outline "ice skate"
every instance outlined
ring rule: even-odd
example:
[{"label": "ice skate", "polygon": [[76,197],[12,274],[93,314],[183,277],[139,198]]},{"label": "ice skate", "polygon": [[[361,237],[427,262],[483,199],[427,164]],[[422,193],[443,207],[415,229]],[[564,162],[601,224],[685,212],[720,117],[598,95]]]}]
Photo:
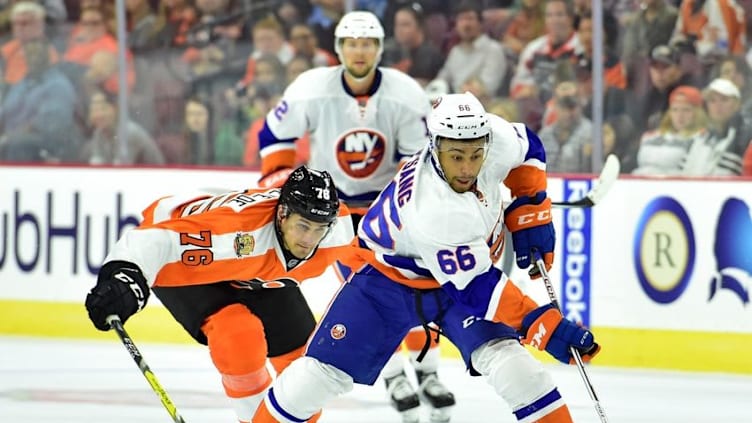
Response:
[{"label": "ice skate", "polygon": [[431,407],[430,423],[445,423],[450,421],[451,417],[451,409],[455,404],[455,400],[454,396],[439,380],[436,372],[426,372],[416,371],[419,383],[419,387],[418,391],[422,399]]},{"label": "ice skate", "polygon": [[392,405],[401,415],[403,423],[418,423],[419,419],[420,401],[418,396],[403,371],[399,374],[390,378],[385,378],[387,393],[390,397]]}]

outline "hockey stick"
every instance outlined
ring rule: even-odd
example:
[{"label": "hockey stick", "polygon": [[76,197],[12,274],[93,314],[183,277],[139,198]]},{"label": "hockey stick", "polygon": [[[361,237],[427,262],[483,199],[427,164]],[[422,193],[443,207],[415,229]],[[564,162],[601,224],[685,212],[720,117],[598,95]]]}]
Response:
[{"label": "hockey stick", "polygon": [[552,205],[556,207],[567,208],[590,208],[600,202],[610,189],[620,173],[620,162],[616,155],[610,154],[607,158],[594,186],[584,197],[578,200],[570,202],[563,201],[561,202],[553,202]]},{"label": "hockey stick", "polygon": [[[599,401],[598,397],[587,374],[579,351],[570,345],[570,352],[574,358],[577,367],[595,407],[597,413],[602,423],[608,422],[605,412]],[[560,306],[558,302],[554,288],[543,260],[538,252],[534,250],[535,265],[540,273],[552,305],[561,312]]]},{"label": "hockey stick", "polygon": [[152,372],[135,344],[125,330],[121,321],[117,315],[111,315],[107,317],[107,321],[110,325],[117,333],[125,347],[139,368],[153,390],[157,395],[165,408],[172,418],[175,423],[185,423],[184,419],[179,414],[175,406]]}]

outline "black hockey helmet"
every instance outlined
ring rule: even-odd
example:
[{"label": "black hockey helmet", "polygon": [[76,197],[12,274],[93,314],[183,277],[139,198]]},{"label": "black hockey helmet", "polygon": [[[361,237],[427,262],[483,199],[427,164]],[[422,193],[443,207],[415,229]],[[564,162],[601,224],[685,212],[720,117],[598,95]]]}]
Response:
[{"label": "black hockey helmet", "polygon": [[329,172],[313,170],[305,166],[300,166],[292,172],[282,187],[278,204],[282,209],[285,216],[296,213],[309,220],[320,223],[330,223],[334,222],[339,212],[339,202],[337,192]]}]

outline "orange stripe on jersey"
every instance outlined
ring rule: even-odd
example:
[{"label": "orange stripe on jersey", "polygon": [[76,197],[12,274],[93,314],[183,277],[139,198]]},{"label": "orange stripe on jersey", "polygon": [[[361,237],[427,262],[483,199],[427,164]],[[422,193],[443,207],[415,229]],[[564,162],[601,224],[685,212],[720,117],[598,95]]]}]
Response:
[{"label": "orange stripe on jersey", "polygon": [[293,148],[278,150],[262,157],[261,162],[261,171],[262,175],[266,175],[276,170],[284,168],[292,168],[295,166],[296,156],[296,151],[294,147]]},{"label": "orange stripe on jersey", "polygon": [[498,306],[493,317],[493,321],[503,323],[515,329],[520,329],[523,317],[538,306],[530,297],[523,294],[522,291],[510,280],[508,280],[501,294]]},{"label": "orange stripe on jersey", "polygon": [[510,188],[512,197],[532,196],[541,191],[545,190],[547,186],[546,175],[544,171],[533,166],[523,165],[512,170],[504,181],[505,185]]}]

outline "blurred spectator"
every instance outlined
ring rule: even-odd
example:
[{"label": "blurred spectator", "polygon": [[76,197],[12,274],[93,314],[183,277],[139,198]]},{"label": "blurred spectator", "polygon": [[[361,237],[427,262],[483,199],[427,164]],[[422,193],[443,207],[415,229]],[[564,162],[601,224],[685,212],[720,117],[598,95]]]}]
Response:
[{"label": "blurred spectator", "polygon": [[[140,164],[164,164],[165,160],[163,154],[146,130],[134,122],[118,122],[117,99],[102,89],[91,94],[89,105],[89,124],[92,136],[82,147],[80,153],[80,159],[86,163],[98,165],[107,164],[119,164],[123,165]],[[123,143],[118,138],[118,124],[126,125],[125,133],[127,138]]]},{"label": "blurred spectator", "polygon": [[680,86],[672,90],[669,101],[669,107],[662,119],[660,125],[656,130],[645,132],[641,138],[639,150],[637,154],[637,168],[631,173],[639,175],[666,176],[684,174],[682,166],[690,147],[695,140],[703,140],[706,136],[707,117],[703,108],[701,92],[696,88],[691,86]]},{"label": "blurred spectator", "polygon": [[136,54],[153,49],[157,46],[158,34],[156,25],[157,20],[155,15],[148,0],[125,0],[126,15],[127,43],[130,50]]},{"label": "blurred spectator", "polygon": [[668,45],[678,14],[677,9],[665,0],[642,0],[640,4],[640,10],[631,17],[625,25],[622,41],[622,60],[626,67],[630,79],[634,79],[636,72],[644,73],[646,68],[643,63],[657,45]]},{"label": "blurred spectator", "polygon": [[183,47],[187,45],[189,29],[198,21],[197,11],[191,0],[160,0],[155,27],[158,31],[157,38],[158,45],[162,46]]},{"label": "blurred spectator", "polygon": [[[19,82],[27,75],[28,67],[23,49],[26,43],[45,40],[45,10],[39,5],[31,1],[24,1],[13,4],[10,14],[13,38],[0,47],[0,53],[2,57],[3,83],[8,84],[14,84]],[[59,60],[57,52],[52,45],[48,45],[48,64],[54,64]]]},{"label": "blurred spectator", "polygon": [[[56,47],[62,46],[62,42],[61,32],[65,24],[68,14],[63,0],[38,0],[33,2],[43,7],[45,19],[45,33],[49,41]],[[5,41],[5,36],[12,27],[12,21],[11,17],[14,6],[19,3],[28,3],[28,1],[18,0],[5,0],[0,2],[0,36]]]},{"label": "blurred spectator", "polygon": [[743,118],[752,123],[752,71],[744,58],[740,56],[727,56],[719,62],[717,66],[717,70],[713,72],[716,77],[727,79],[733,82],[740,91],[742,100],[741,113]]},{"label": "blurred spectator", "polygon": [[545,31],[545,0],[521,0],[520,8],[514,16],[512,21],[507,28],[503,36],[502,43],[513,55],[515,62],[522,52],[525,46],[533,40],[544,35]]},{"label": "blurred spectator", "polygon": [[650,85],[647,92],[631,91],[634,99],[628,103],[631,107],[630,112],[636,127],[642,131],[654,129],[658,126],[659,120],[663,113],[668,107],[669,94],[677,87],[681,85],[696,86],[694,78],[681,67],[680,52],[676,48],[666,45],[661,45],[654,48],[651,54],[649,69]]},{"label": "blurred spectator", "polygon": [[187,39],[190,47],[184,52],[182,58],[189,66],[191,74],[195,84],[200,84],[203,91],[213,91],[213,87],[206,87],[216,81],[214,77],[230,76],[226,74],[236,72],[236,67],[239,69],[247,56],[243,56],[239,50],[241,38],[244,34],[242,19],[243,15],[234,13],[229,0],[196,0],[196,6],[200,22],[189,29]]},{"label": "blurred spectator", "polygon": [[510,24],[513,18],[517,13],[514,0],[482,0],[482,18],[484,25],[484,32],[493,39],[500,40]]},{"label": "blurred spectator", "polygon": [[45,40],[27,41],[22,46],[22,53],[28,69],[23,79],[10,87],[0,108],[0,156],[3,160],[27,162],[68,162],[76,159],[75,153],[80,141],[80,134],[74,122],[74,113],[76,101],[76,94],[72,85],[65,75],[50,63],[49,45]]},{"label": "blurred spectator", "polygon": [[253,83],[256,70],[256,62],[259,57],[263,55],[274,55],[284,67],[291,60],[295,53],[294,48],[287,42],[282,26],[272,14],[265,18],[258,21],[254,26],[252,30],[253,46],[253,50],[247,61],[245,74],[241,82],[243,85],[247,86]]},{"label": "blurred spectator", "polygon": [[437,76],[439,70],[444,63],[444,59],[438,49],[426,39],[425,32],[423,10],[419,3],[410,3],[399,8],[394,16],[394,36],[386,39],[382,61],[383,66],[388,66],[398,69],[414,78],[423,86],[427,84]]},{"label": "blurred spectator", "polygon": [[310,26],[304,23],[300,23],[292,26],[289,32],[290,36],[290,42],[296,55],[301,55],[307,57],[311,62],[314,67],[327,66],[333,66],[338,64],[338,61],[334,55],[327,51],[318,47],[318,41],[313,31]]},{"label": "blurred spectator", "polygon": [[296,79],[298,75],[314,67],[312,63],[307,56],[297,55],[286,65],[286,85],[291,83]]},{"label": "blurred spectator", "polygon": [[586,173],[591,171],[590,149],[585,147],[591,143],[592,135],[592,122],[583,116],[575,83],[567,81],[557,85],[554,92],[554,101],[557,118],[554,123],[545,126],[540,130],[539,135],[546,151],[547,162],[546,167],[548,172]]},{"label": "blurred spectator", "polygon": [[[535,98],[543,104],[551,97],[554,84],[554,72],[558,63],[563,61],[574,62],[576,55],[583,50],[574,26],[574,11],[571,4],[566,0],[547,0],[545,7],[545,35],[539,37],[530,42],[523,50],[514,76],[511,82],[511,94],[514,99]],[[534,127],[540,126],[538,122],[527,122]]]},{"label": "blurred spectator", "polygon": [[739,89],[729,80],[719,78],[712,81],[703,91],[708,117],[708,136],[694,141],[687,155],[684,167],[684,174],[691,176],[723,176],[738,175],[742,173],[743,158],[752,138],[752,126],[743,120],[740,113],[741,97]]},{"label": "blurred spectator", "polygon": [[[110,93],[117,93],[119,89],[118,81],[117,58],[118,44],[114,36],[107,32],[106,19],[101,9],[88,8],[82,11],[78,25],[72,36],[63,59],[66,63],[66,74],[73,80],[83,84],[87,82],[98,82],[103,78],[103,88]],[[126,55],[128,67],[127,72],[127,88],[132,89],[135,84],[135,70],[131,52],[127,51]],[[86,80],[82,82],[79,78],[81,74],[86,74]],[[96,68],[91,70],[92,65]]]},{"label": "blurred spectator", "polygon": [[[618,24],[614,17],[608,13],[604,13],[603,18],[603,27],[602,29],[604,37],[603,42],[603,65],[604,73],[603,78],[605,87],[613,87],[621,89],[626,89],[626,71],[615,48],[615,46],[618,36]],[[576,59],[581,68],[585,64],[592,65],[593,43],[593,19],[591,14],[588,12],[580,16],[577,32],[580,42],[582,46],[582,50],[576,55]]]},{"label": "blurred spectator", "polygon": [[186,154],[184,158],[184,163],[205,165],[210,163],[209,150],[211,142],[210,132],[209,134],[210,126],[211,112],[210,105],[206,102],[194,97],[189,99],[186,103],[185,110],[185,122]]},{"label": "blurred spectator", "polygon": [[691,46],[699,57],[703,58],[711,55],[744,54],[746,50],[745,40],[746,26],[743,10],[735,0],[683,0],[680,5],[679,14],[671,39],[671,43],[683,43]]},{"label": "blurred spectator", "polygon": [[444,65],[439,72],[438,77],[447,81],[454,92],[459,92],[461,85],[472,77],[480,78],[488,93],[495,95],[499,89],[506,76],[507,68],[506,58],[501,44],[487,36],[483,31],[481,11],[473,0],[462,0],[455,10],[455,29],[459,37],[460,42],[451,49]]},{"label": "blurred spectator", "polygon": [[286,32],[289,32],[293,26],[306,22],[307,18],[310,14],[312,6],[308,0],[280,0],[276,2],[274,14],[278,17]]},{"label": "blurred spectator", "polygon": [[336,25],[345,12],[345,4],[344,0],[309,0],[313,7],[307,21],[313,30],[319,43],[320,47],[326,50],[332,54],[335,54],[334,43],[334,32]]},{"label": "blurred spectator", "polygon": [[519,110],[516,103],[512,100],[508,98],[497,98],[489,104],[486,110],[491,113],[501,117],[510,122],[519,122]]}]

